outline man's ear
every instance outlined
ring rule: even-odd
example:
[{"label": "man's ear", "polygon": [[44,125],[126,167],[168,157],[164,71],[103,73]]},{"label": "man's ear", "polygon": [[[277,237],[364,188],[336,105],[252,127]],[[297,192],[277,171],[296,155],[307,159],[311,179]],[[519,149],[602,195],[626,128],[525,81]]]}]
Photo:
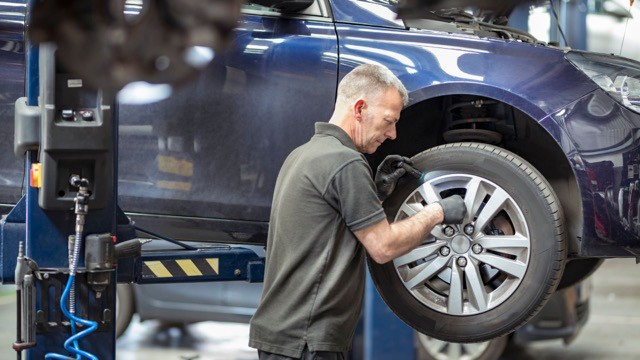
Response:
[{"label": "man's ear", "polygon": [[367,108],[366,107],[366,101],[362,99],[358,99],[354,104],[353,109],[354,118],[358,121],[362,121],[363,119],[363,109]]}]

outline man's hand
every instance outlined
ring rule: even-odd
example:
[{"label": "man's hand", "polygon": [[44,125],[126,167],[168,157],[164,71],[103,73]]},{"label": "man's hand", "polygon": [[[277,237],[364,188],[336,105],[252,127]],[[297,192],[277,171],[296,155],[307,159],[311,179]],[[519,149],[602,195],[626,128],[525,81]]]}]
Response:
[{"label": "man's hand", "polygon": [[399,167],[399,163],[403,162],[412,165],[412,162],[409,158],[398,155],[388,155],[378,167],[375,177],[375,182],[377,189],[377,193],[380,201],[384,201],[394,190],[397,182],[405,173],[405,169]]},{"label": "man's hand", "polygon": [[443,224],[459,224],[463,221],[467,211],[463,198],[459,195],[453,195],[437,202],[441,207],[443,211],[444,217]]}]

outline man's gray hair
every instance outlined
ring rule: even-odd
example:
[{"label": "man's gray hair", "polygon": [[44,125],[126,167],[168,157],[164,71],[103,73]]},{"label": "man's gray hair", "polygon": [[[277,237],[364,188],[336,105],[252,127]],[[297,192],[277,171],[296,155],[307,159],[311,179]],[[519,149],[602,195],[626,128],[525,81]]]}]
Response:
[{"label": "man's gray hair", "polygon": [[402,98],[404,107],[408,104],[408,94],[406,88],[398,78],[387,68],[379,65],[369,64],[364,64],[355,68],[344,77],[339,83],[337,97],[337,101],[349,102],[356,101],[360,96],[369,95],[377,95],[382,93],[390,87],[397,89]]}]

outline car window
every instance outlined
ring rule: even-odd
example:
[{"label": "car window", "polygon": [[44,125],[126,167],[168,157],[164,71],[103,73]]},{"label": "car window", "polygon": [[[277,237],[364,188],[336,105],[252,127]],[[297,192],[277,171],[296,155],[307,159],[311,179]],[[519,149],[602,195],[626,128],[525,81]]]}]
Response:
[{"label": "car window", "polygon": [[396,28],[407,28],[402,20],[397,18],[397,14],[396,1],[390,0],[331,0],[331,10],[334,20],[339,23],[358,24],[376,26],[380,26]]},{"label": "car window", "polygon": [[[321,16],[327,16],[326,7],[323,0],[315,0],[314,3],[305,9],[295,14],[296,15]],[[282,13],[280,10],[256,4],[248,3],[243,5],[242,10],[247,13],[258,13],[268,15],[273,15],[278,16]]]}]

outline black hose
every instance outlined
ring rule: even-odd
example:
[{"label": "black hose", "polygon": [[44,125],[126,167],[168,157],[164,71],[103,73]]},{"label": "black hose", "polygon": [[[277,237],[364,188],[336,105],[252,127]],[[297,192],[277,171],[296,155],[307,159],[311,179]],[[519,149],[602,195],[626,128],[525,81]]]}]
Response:
[{"label": "black hose", "polygon": [[169,238],[152,232],[141,228],[134,225],[134,229],[137,231],[151,235],[159,239],[161,239],[182,247],[188,250],[197,250],[197,248],[186,244],[180,241]]},{"label": "black hose", "polygon": [[569,47],[569,45],[566,38],[564,33],[560,25],[559,18],[557,12],[556,12],[553,0],[550,0],[550,6],[552,10],[553,14],[555,18],[557,27],[564,41],[565,45],[565,46]]}]

